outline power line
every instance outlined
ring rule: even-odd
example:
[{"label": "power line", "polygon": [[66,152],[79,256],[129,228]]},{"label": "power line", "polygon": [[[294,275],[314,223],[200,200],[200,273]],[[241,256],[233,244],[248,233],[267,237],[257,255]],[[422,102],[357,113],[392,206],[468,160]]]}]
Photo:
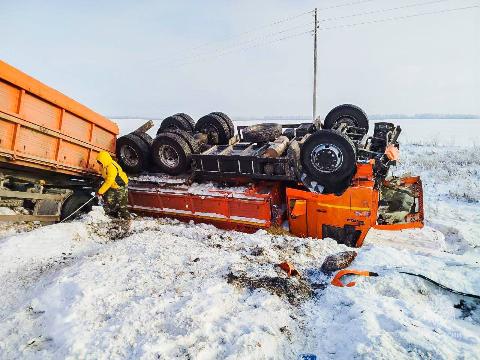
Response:
[{"label": "power line", "polygon": [[362,22],[349,24],[344,24],[328,27],[321,27],[317,28],[321,31],[325,31],[328,30],[341,28],[352,27],[363,25],[373,24],[386,22],[390,21],[407,19],[422,16],[438,14],[446,13],[450,12],[466,10],[476,8],[480,8],[480,5],[472,5],[474,6],[462,7],[460,8],[446,9],[434,11],[419,13],[409,15],[393,17]]},{"label": "power line", "polygon": [[374,10],[365,12],[348,15],[336,17],[326,18],[320,19],[317,21],[321,22],[325,22],[345,19],[355,17],[376,14],[386,12],[394,11],[415,7],[429,5],[440,3],[448,1],[452,1],[450,0],[433,0],[435,1],[430,1],[419,3],[410,4],[391,8]]},{"label": "power line", "polygon": [[258,26],[251,29],[220,40],[206,42],[206,43],[199,45],[186,51],[188,53],[193,53],[200,49],[210,46],[214,44],[221,43],[229,41],[233,39],[239,38],[249,34],[257,32],[260,30],[264,29],[285,23],[299,18],[309,14],[313,13],[313,9],[309,11],[303,12],[292,16],[280,19],[268,24]]},{"label": "power line", "polygon": [[[446,13],[471,9],[480,8],[480,5],[475,5],[471,6],[463,7],[458,8],[446,9],[412,14],[408,15],[392,17],[383,19],[377,19],[356,23],[344,24],[328,27],[320,27],[316,28],[320,31],[323,31],[341,28],[345,28],[359,26],[364,25],[381,23],[391,21],[401,20],[423,16]],[[227,55],[233,52],[238,51],[242,52],[250,49],[265,45],[268,45],[303,35],[314,32],[310,30],[310,31],[303,32],[296,34],[291,35],[265,42],[263,42],[250,46],[242,48],[237,48],[226,51],[219,53],[215,56],[208,56],[203,58],[198,61],[186,62],[178,64],[177,66],[182,66],[204,61],[211,58],[215,58]]]},{"label": "power line", "polygon": [[[312,20],[307,23],[305,23],[279,31],[269,33],[259,36],[237,43],[233,44],[230,46],[225,47],[207,51],[203,51],[199,53],[193,54],[190,56],[177,58],[172,60],[174,61],[181,60],[186,60],[201,57],[207,55],[213,55],[219,52],[223,52],[228,50],[237,48],[265,39],[290,32],[299,29],[304,28],[308,25],[311,29],[314,25]],[[171,63],[172,61],[168,61]]]},{"label": "power line", "polygon": [[[313,32],[313,30],[303,32],[294,34],[266,42],[259,43],[254,45],[243,48],[238,49],[237,51],[241,52],[254,48],[264,45],[268,45],[274,43],[286,40],[303,35],[308,34]],[[194,63],[199,62],[209,59],[213,57],[208,56],[203,58],[199,59],[200,61],[187,62],[183,63],[177,64],[177,66],[182,66]],[[235,48],[234,50],[226,51],[215,56],[213,58],[220,57],[236,51]]]},{"label": "power line", "polygon": [[[212,50],[203,51],[184,56],[179,56],[173,59],[170,57],[166,63],[169,64],[173,62],[182,61],[204,56],[211,56],[218,53],[222,53],[228,50],[238,48],[266,38],[271,37],[295,30],[311,24],[311,20],[310,22],[285,29],[284,30],[270,33],[237,43],[230,46]],[[390,8],[376,10],[348,15],[337,17],[319,19],[318,22],[326,22],[361,16],[362,16],[405,9],[420,6],[430,5],[445,2],[451,0],[435,0],[424,2],[411,4]],[[277,23],[301,16],[309,12],[288,18],[275,22]],[[353,3],[356,4],[369,1],[358,1]],[[342,5],[336,5],[335,7],[343,6],[348,4],[344,4]],[[155,61],[159,59],[152,59],[148,61]],[[244,32],[243,34],[250,33],[248,32]],[[375,0],[368,0],[373,1]]]},{"label": "power line", "polygon": [[233,38],[235,38],[243,36],[257,31],[266,28],[270,27],[290,21],[294,20],[303,16],[314,13],[313,12],[313,10],[311,10],[302,13],[275,21],[269,24],[259,26],[238,34],[234,35],[229,38],[222,40],[224,41]]},{"label": "power line", "polygon": [[[271,23],[259,26],[232,36],[219,40],[204,43],[186,51],[187,53],[194,52],[198,50],[220,42],[224,42],[244,36],[258,31],[267,28],[271,27],[288,22],[309,14],[313,14],[314,10],[310,10],[301,13],[277,20]],[[358,5],[375,1],[378,0],[359,0],[356,1],[340,4],[319,8],[317,10],[323,11],[345,7]]]}]

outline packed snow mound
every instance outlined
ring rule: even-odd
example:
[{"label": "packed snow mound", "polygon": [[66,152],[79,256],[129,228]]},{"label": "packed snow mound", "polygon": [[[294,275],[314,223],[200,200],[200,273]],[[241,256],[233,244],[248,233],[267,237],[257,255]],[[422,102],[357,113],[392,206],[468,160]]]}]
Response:
[{"label": "packed snow mound", "polygon": [[[315,354],[319,359],[382,358],[386,359],[429,358],[435,359],[480,358],[480,302],[447,292],[419,278],[400,273],[404,271],[421,274],[459,291],[480,294],[480,216],[477,202],[450,194],[451,188],[458,192],[474,190],[478,172],[466,151],[462,170],[451,164],[462,164],[462,159],[447,161],[452,148],[409,145],[402,148],[403,162],[397,174],[405,169],[422,176],[424,182],[427,225],[424,229],[395,232],[371,231],[350,268],[379,272],[379,277],[351,279],[358,283],[350,289],[330,286],[332,276],[319,270],[326,256],[351,249],[332,240],[304,239],[261,231],[251,234],[220,230],[210,225],[183,224],[173,220],[138,218],[130,224],[109,219],[99,207],[77,221],[41,227],[22,233],[4,233],[0,238],[0,323],[0,358],[132,358],[261,359],[265,358],[298,359],[303,354]],[[301,275],[290,278],[276,265],[284,261],[292,263]],[[427,164],[431,156],[445,162],[441,171]],[[443,171],[451,171],[451,179]]]}]

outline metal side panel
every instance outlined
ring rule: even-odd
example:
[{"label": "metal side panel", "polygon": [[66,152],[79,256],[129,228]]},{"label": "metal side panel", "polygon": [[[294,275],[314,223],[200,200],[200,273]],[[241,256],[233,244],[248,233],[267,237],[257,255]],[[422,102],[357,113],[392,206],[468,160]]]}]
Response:
[{"label": "metal side panel", "polygon": [[129,207],[131,211],[157,216],[173,217],[185,221],[192,220],[196,222],[210,223],[222,228],[233,229],[243,231],[253,231],[257,229],[270,227],[272,223],[272,204],[278,202],[276,187],[263,186],[260,190],[251,187],[229,188],[221,190],[207,186],[199,190],[198,187],[172,186],[165,187],[160,184],[149,184],[147,185],[133,185],[129,187]]}]

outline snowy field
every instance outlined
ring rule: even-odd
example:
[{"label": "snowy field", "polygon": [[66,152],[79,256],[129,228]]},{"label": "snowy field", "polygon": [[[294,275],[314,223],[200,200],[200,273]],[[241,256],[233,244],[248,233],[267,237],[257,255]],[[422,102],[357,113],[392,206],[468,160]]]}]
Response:
[{"label": "snowy field", "polygon": [[[63,358],[98,359],[142,358],[148,359],[299,359],[313,353],[319,359],[480,359],[480,302],[447,292],[416,277],[400,274],[399,270],[422,274],[459,291],[480,295],[480,138],[472,135],[480,126],[478,120],[463,120],[467,125],[448,120],[452,129],[444,128],[434,140],[431,130],[420,132],[418,126],[429,129],[427,125],[405,125],[401,148],[402,160],[394,172],[420,175],[424,181],[426,225],[423,229],[397,232],[371,231],[351,267],[378,272],[380,277],[355,279],[358,285],[349,289],[329,286],[330,277],[319,270],[326,255],[349,249],[331,240],[304,239],[260,231],[251,235],[217,229],[209,225],[184,224],[164,219],[137,218],[129,231],[107,219],[98,207],[78,221],[41,227],[23,225],[13,229],[4,224],[0,228],[0,359],[59,359]],[[289,279],[273,265],[286,260],[295,265],[302,277]]]}]

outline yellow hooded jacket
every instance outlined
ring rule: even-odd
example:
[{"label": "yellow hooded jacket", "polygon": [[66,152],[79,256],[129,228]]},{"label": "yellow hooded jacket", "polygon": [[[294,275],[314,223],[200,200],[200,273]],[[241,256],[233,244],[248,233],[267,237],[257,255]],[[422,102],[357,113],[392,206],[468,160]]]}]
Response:
[{"label": "yellow hooded jacket", "polygon": [[100,151],[97,156],[97,160],[102,166],[102,176],[105,181],[99,189],[97,194],[102,195],[111,188],[113,189],[117,189],[120,187],[116,181],[118,176],[127,186],[128,182],[128,178],[124,171],[123,171],[118,163],[114,161],[108,152],[104,151]]}]

